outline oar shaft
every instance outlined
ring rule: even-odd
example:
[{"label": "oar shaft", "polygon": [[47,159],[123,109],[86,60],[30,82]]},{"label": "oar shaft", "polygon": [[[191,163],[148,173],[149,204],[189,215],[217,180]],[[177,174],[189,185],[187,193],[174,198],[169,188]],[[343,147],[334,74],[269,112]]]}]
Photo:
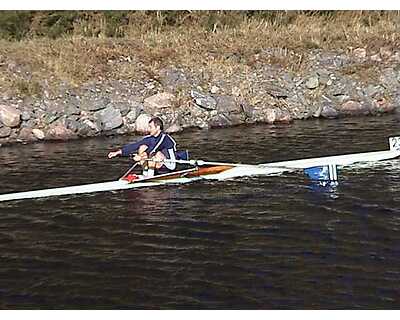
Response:
[{"label": "oar shaft", "polygon": [[218,165],[229,166],[236,166],[253,167],[257,165],[246,164],[234,163],[216,162],[212,162],[200,160],[183,160],[165,159],[160,162],[172,162],[182,164],[187,164],[197,166],[213,165],[218,166]]},{"label": "oar shaft", "polygon": [[126,177],[138,164],[138,162],[137,162],[134,164],[133,165],[120,179],[120,180]]},{"label": "oar shaft", "polygon": [[296,170],[296,168],[287,166],[268,165],[247,164],[237,163],[217,162],[213,162],[201,160],[194,160],[196,159],[188,160],[168,159],[160,160],[152,159],[148,159],[148,161],[160,162],[164,163],[166,162],[182,164],[186,164],[194,166],[226,166],[239,167],[256,168],[258,169],[263,168],[267,168],[290,170]]},{"label": "oar shaft", "polygon": [[272,164],[270,165],[245,164],[237,163],[216,162],[212,162],[200,160],[181,160],[165,159],[161,162],[173,162],[183,164],[187,164],[195,166],[204,166],[208,165],[213,166],[230,166],[235,167],[260,168],[272,168],[279,169],[292,170],[296,170],[296,168],[284,166],[276,166]]}]

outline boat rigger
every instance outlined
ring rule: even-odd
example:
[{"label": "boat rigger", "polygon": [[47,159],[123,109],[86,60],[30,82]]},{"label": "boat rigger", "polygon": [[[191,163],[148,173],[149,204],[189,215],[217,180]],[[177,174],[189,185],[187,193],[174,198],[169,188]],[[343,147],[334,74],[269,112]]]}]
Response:
[{"label": "boat rigger", "polygon": [[192,182],[201,179],[212,179],[221,180],[244,176],[263,175],[268,175],[299,170],[321,166],[345,166],[360,163],[372,162],[393,159],[400,156],[400,137],[389,137],[389,150],[369,152],[313,158],[267,163],[254,165],[250,164],[215,162],[199,160],[174,160],[178,163],[185,164],[192,167],[186,169],[150,177],[137,176],[137,179],[129,179],[125,174],[120,180],[106,182],[82,185],[22,192],[12,193],[0,195],[0,201],[6,201],[47,197],[119,190],[157,186],[167,184],[176,184]]}]

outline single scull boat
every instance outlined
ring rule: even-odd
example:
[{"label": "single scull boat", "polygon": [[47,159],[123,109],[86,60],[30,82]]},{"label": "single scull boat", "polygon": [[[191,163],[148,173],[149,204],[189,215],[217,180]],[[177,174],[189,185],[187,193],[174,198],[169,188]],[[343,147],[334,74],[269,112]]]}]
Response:
[{"label": "single scull boat", "polygon": [[22,199],[89,193],[137,188],[150,187],[168,184],[178,184],[192,182],[201,179],[208,179],[221,180],[244,176],[261,175],[269,175],[321,166],[333,165],[338,166],[345,166],[358,163],[371,162],[393,159],[400,156],[400,137],[389,137],[389,143],[390,149],[382,151],[369,152],[332,156],[266,163],[255,165],[247,164],[216,162],[211,162],[200,160],[176,160],[177,163],[185,164],[191,166],[191,168],[154,176],[152,177],[136,176],[136,179],[130,179],[128,175],[124,175],[121,179],[114,181],[58,188],[47,189],[32,191],[13,193],[0,195],[0,201],[6,201]]}]

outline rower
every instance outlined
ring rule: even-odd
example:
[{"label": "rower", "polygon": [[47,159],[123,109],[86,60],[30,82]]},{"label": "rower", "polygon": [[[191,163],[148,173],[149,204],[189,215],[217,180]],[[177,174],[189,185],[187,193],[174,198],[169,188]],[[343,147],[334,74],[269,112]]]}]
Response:
[{"label": "rower", "polygon": [[[143,175],[150,177],[154,175],[154,170],[157,170],[167,172],[175,170],[176,166],[176,143],[174,139],[163,131],[164,126],[162,120],[158,117],[153,117],[149,122],[149,135],[146,136],[141,140],[135,143],[125,145],[120,149],[109,153],[107,158],[112,158],[118,156],[128,156],[135,154],[133,158],[136,162],[139,162],[144,168]],[[162,162],[167,159],[172,161]]]}]

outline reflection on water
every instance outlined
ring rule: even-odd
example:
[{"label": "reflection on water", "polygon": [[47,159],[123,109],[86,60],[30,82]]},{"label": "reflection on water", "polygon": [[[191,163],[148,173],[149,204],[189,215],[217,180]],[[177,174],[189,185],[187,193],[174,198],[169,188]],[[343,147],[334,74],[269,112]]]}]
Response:
[{"label": "reflection on water", "polygon": [[[206,181],[187,184],[37,200],[18,201],[0,204],[0,306],[4,308],[94,308],[169,309],[173,308],[206,309],[224,308],[229,309],[252,308],[256,309],[305,308],[341,309],[346,308],[397,308],[399,304],[400,262],[400,168],[398,159],[372,165],[343,168],[339,174],[339,185],[323,187],[311,184],[301,172],[218,181]],[[389,117],[297,122],[290,126],[258,126],[189,132],[176,136],[181,149],[189,149],[193,158],[216,161],[255,163],[388,149],[387,136],[399,135],[398,120],[395,115]],[[114,180],[127,170],[130,161],[123,159],[106,160],[108,151],[136,138],[124,136],[76,141],[0,148],[0,193],[29,190]]]}]

